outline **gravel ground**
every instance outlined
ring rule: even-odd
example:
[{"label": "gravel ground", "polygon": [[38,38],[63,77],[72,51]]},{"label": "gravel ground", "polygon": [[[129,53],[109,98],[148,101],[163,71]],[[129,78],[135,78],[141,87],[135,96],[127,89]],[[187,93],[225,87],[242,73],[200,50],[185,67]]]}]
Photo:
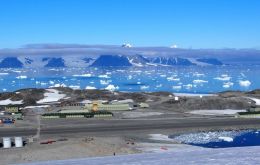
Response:
[{"label": "gravel ground", "polygon": [[[117,137],[86,137],[84,138],[71,138],[66,141],[58,141],[51,144],[40,144],[40,142],[31,143],[22,148],[0,149],[0,155],[1,165],[5,165],[10,164],[32,162],[38,161],[57,160],[76,158],[94,157],[114,155],[114,152],[116,155],[123,154],[131,154],[140,152],[135,148],[135,142],[131,141],[128,141],[123,138]],[[49,140],[47,139],[41,140],[41,142]],[[54,140],[59,140],[57,139],[51,139]]]}]

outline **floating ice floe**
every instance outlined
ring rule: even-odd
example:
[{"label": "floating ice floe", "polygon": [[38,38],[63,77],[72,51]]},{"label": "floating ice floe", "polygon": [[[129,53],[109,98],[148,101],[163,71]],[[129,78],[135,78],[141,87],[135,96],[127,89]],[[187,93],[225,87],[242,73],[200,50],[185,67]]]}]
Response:
[{"label": "floating ice floe", "polygon": [[108,85],[105,89],[110,91],[114,91],[119,89],[119,87],[118,86],[110,85],[112,84]]},{"label": "floating ice floe", "polygon": [[68,87],[63,83],[61,84],[54,84],[54,86],[50,86],[50,88],[57,87]]},{"label": "floating ice floe", "polygon": [[49,84],[53,85],[55,82],[53,81],[49,81]]},{"label": "floating ice floe", "polygon": [[141,90],[145,90],[151,88],[148,86],[141,86],[140,88]]},{"label": "floating ice floe", "polygon": [[23,72],[22,71],[18,70],[12,70],[12,72],[19,73]]},{"label": "floating ice floe", "polygon": [[202,77],[206,75],[202,73],[201,73],[194,73],[193,76],[196,77]]},{"label": "floating ice floe", "polygon": [[235,84],[231,82],[227,82],[223,83],[223,86],[221,87],[225,88],[229,88],[233,86]]},{"label": "floating ice floe", "polygon": [[103,85],[107,85],[113,81],[110,80],[106,80],[108,81],[104,80],[100,80],[100,84]]},{"label": "floating ice floe", "polygon": [[18,105],[23,104],[23,100],[16,101],[12,101],[10,98],[5,100],[0,100],[0,105]]},{"label": "floating ice floe", "polygon": [[251,84],[252,83],[248,80],[240,80],[239,83],[240,86],[243,87],[249,87]]},{"label": "floating ice floe", "polygon": [[179,90],[183,87],[181,86],[173,86],[171,87],[175,90]]},{"label": "floating ice floe", "polygon": [[80,89],[80,86],[76,85],[70,85],[69,87],[73,89]]},{"label": "floating ice floe", "polygon": [[162,84],[158,84],[160,85],[156,85],[156,88],[161,88],[162,86]]},{"label": "floating ice floe", "polygon": [[90,73],[86,74],[76,75],[73,75],[73,77],[92,77],[92,74],[88,74]]},{"label": "floating ice floe", "polygon": [[172,77],[168,77],[167,80],[170,81],[180,81],[180,78]]},{"label": "floating ice floe", "polygon": [[9,73],[0,73],[0,76],[9,75]]},{"label": "floating ice floe", "polygon": [[96,87],[90,86],[86,86],[85,89],[89,90],[93,90],[97,88]]},{"label": "floating ice floe", "polygon": [[100,75],[97,77],[101,78],[105,78],[109,79],[110,77],[107,75]]},{"label": "floating ice floe", "polygon": [[40,85],[43,86],[47,85],[47,83],[43,82],[41,82]]},{"label": "floating ice floe", "polygon": [[219,139],[227,142],[233,142],[233,138],[229,137],[219,137]]},{"label": "floating ice floe", "polygon": [[61,99],[62,99],[67,95],[63,94],[59,94],[61,93],[57,90],[55,89],[46,89],[47,92],[44,93],[44,98],[36,102],[39,104],[44,103],[58,102],[56,101],[59,101]]},{"label": "floating ice floe", "polygon": [[28,77],[24,75],[20,76],[15,77],[18,79],[26,79]]},{"label": "floating ice floe", "polygon": [[215,80],[226,81],[230,81],[231,79],[231,77],[225,74],[223,74],[219,77],[214,78]]},{"label": "floating ice floe", "polygon": [[193,83],[198,84],[207,83],[209,82],[205,80],[195,79],[197,80],[193,80]]},{"label": "floating ice floe", "polygon": [[188,85],[183,85],[184,88],[189,90],[190,89],[194,86],[191,84],[186,84]]}]

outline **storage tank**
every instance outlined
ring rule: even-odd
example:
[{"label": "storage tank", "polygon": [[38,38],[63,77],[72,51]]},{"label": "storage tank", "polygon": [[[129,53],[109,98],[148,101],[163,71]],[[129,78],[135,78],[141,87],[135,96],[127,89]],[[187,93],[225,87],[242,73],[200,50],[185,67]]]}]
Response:
[{"label": "storage tank", "polygon": [[15,147],[19,148],[17,147],[23,147],[23,142],[22,137],[15,137]]},{"label": "storage tank", "polygon": [[11,148],[11,138],[9,137],[3,137],[3,148]]}]

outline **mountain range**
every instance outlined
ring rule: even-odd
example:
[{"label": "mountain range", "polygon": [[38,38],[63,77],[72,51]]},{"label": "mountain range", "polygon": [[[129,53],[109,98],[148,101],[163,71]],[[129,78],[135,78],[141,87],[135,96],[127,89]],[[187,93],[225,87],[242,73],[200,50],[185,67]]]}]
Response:
[{"label": "mountain range", "polygon": [[107,55],[91,56],[84,55],[70,56],[67,55],[58,57],[48,56],[21,56],[7,57],[0,59],[0,68],[27,68],[34,67],[32,68],[39,67],[129,67],[133,66],[137,67],[154,66],[186,66],[197,65],[201,66],[210,65],[224,65],[220,60],[213,58],[191,58],[169,57],[146,57],[142,55],[111,55]]}]

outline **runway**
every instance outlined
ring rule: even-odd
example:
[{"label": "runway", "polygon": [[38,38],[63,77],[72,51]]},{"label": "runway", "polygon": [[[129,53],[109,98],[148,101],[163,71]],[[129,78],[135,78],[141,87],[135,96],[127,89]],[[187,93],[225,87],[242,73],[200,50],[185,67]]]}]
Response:
[{"label": "runway", "polygon": [[[221,119],[181,119],[175,120],[171,119],[163,120],[120,120],[114,121],[116,120],[103,120],[91,121],[91,125],[87,122],[84,124],[81,123],[76,125],[69,125],[69,121],[67,125],[51,126],[41,128],[41,135],[52,135],[65,134],[88,133],[92,135],[97,134],[101,135],[104,134],[117,133],[124,132],[133,133],[136,131],[167,130],[187,129],[206,128],[210,128],[219,127],[217,128],[226,127],[234,127],[234,128],[238,127],[251,126],[255,126],[260,128],[260,119],[248,119],[226,118]],[[35,135],[38,129],[22,128],[0,128],[0,137],[13,136],[24,136]]]}]

